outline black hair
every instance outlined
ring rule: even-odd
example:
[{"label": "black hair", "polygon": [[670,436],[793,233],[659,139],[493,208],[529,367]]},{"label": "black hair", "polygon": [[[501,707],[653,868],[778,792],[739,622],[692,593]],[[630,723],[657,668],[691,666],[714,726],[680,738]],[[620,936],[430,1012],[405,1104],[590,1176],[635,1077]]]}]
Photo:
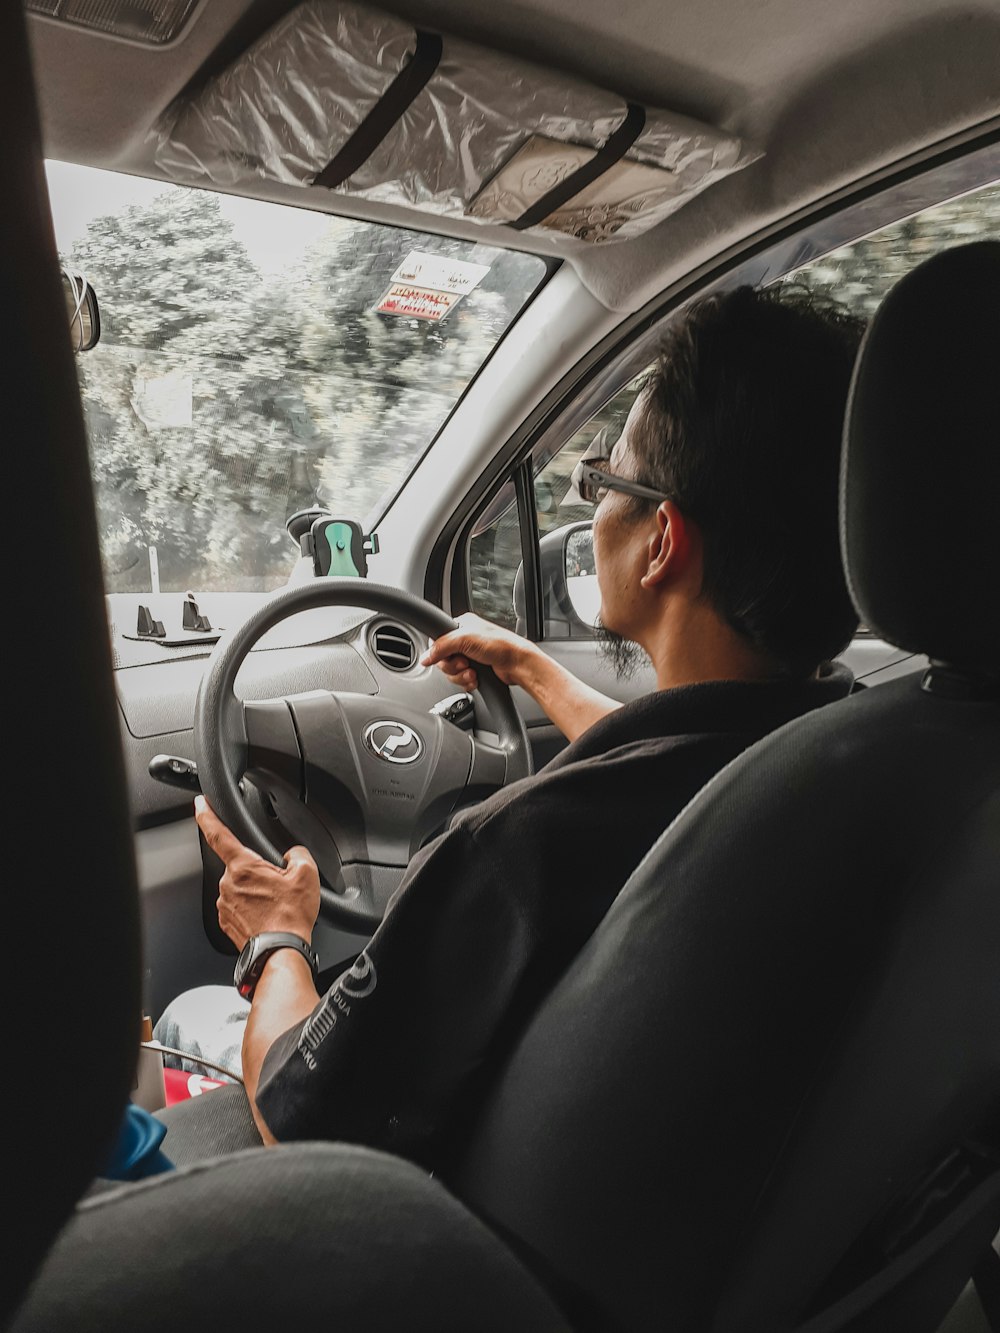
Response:
[{"label": "black hair", "polygon": [[[847,591],[839,547],[838,488],[842,430],[850,380],[864,324],[841,307],[799,285],[758,290],[743,287],[696,302],[671,328],[642,394],[643,407],[629,434],[637,479],[670,495],[701,530],[704,546],[704,595],[727,622],[773,662],[776,674],[804,677],[845,648],[859,622]],[[637,510],[649,510],[647,501],[631,501]]]}]

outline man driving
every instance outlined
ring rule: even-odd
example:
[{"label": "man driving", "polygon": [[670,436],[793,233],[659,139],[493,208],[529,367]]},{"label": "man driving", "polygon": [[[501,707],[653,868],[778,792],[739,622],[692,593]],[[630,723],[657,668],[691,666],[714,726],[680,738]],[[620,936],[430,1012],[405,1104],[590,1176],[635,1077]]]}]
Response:
[{"label": "man driving", "polygon": [[[593,539],[603,638],[621,668],[642,650],[655,668],[657,691],[622,706],[579,681],[534,644],[471,615],[434,642],[424,659],[466,690],[477,686],[475,662],[490,665],[503,682],[526,689],[571,742],[547,767],[455,817],[449,829],[415,855],[381,925],[357,961],[320,996],[310,946],[320,902],[317,867],[305,847],[292,847],[280,869],[244,847],[199,797],[195,815],[208,842],[226,865],[218,899],[219,923],[238,948],[273,932],[288,938],[267,953],[243,1012],[242,1069],[254,1116],[265,1142],[318,1138],[361,1142],[435,1164],[539,1002],[585,943],[640,860],[679,811],[730,760],[774,728],[848,694],[850,673],[827,665],[848,643],[858,622],[844,583],[839,552],[837,504],[841,428],[861,324],[800,290],[738,290],[701,300],[673,323],[658,361],[609,456],[577,465],[580,496],[596,503]],[[174,1019],[157,1028],[162,1040],[186,1042]]]}]

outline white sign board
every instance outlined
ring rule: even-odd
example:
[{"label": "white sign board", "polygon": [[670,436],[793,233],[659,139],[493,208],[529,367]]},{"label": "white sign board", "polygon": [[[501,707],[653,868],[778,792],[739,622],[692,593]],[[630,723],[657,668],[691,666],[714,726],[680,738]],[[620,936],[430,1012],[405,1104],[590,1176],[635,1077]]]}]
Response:
[{"label": "white sign board", "polygon": [[374,308],[376,313],[439,321],[466,295],[474,289],[490,270],[488,265],[480,265],[414,250],[400,264],[393,275],[388,289]]},{"label": "white sign board", "polygon": [[392,283],[404,283],[423,288],[450,292],[460,296],[466,295],[477,286],[490,270],[490,266],[471,263],[414,250],[400,264],[391,279]]},{"label": "white sign board", "polygon": [[404,283],[393,282],[374,308],[377,313],[440,321],[461,298],[453,293],[421,288]]}]

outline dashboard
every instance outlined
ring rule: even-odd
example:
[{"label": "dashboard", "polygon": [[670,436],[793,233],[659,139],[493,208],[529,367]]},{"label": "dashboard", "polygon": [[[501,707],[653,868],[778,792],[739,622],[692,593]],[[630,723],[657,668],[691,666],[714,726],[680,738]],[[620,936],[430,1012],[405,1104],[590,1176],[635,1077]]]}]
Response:
[{"label": "dashboard", "polygon": [[[382,616],[332,606],[291,617],[261,639],[240,670],[236,688],[240,697],[257,700],[320,689],[383,695],[428,710],[455,691],[437,669],[418,665],[423,646],[412,629]],[[190,815],[190,795],[149,776],[149,761],[158,753],[194,758],[192,727],[196,695],[214,643],[193,641],[171,648],[152,640],[142,641],[131,631],[138,605],[180,603],[181,594],[150,596],[118,594],[108,598],[116,683],[123,744],[137,830]],[[923,666],[923,660],[871,637],[860,636],[843,656],[857,678],[867,685]],[[534,743],[537,764],[548,761],[562,741],[532,700],[518,689],[514,694]],[[201,601],[216,628],[227,627],[264,601],[267,593],[206,595]],[[592,641],[555,641],[547,646],[563,663],[584,677],[598,673]],[[629,698],[655,687],[643,672],[624,688],[608,680],[606,669],[600,687]],[[477,697],[477,728],[492,731],[490,717]]]}]

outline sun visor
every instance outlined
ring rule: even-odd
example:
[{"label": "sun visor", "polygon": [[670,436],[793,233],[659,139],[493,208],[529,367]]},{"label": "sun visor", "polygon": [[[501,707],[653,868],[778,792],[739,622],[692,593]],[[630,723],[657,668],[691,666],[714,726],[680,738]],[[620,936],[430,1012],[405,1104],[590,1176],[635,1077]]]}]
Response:
[{"label": "sun visor", "polygon": [[553,230],[590,243],[642,234],[703,189],[760,156],[732,136],[679,115],[642,106],[572,77],[454,38],[421,31],[386,13],[342,0],[311,0],[293,10],[225,71],[193,95],[176,102],[156,131],[156,164],[174,180],[232,187],[262,178],[420,210],[442,217],[469,218],[551,236]]}]

